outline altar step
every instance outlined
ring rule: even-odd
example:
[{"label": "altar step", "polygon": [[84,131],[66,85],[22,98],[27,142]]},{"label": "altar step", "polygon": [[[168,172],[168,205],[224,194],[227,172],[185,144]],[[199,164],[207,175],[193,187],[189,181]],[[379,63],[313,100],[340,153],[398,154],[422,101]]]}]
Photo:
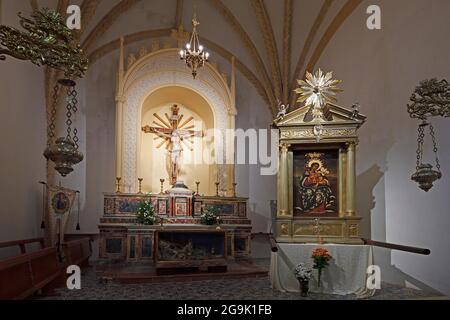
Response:
[{"label": "altar step", "polygon": [[262,278],[268,276],[268,269],[254,264],[249,260],[241,261],[229,262],[228,267],[226,272],[220,272],[210,273],[201,271],[194,273],[182,273],[167,275],[163,275],[157,274],[155,267],[147,265],[141,264],[102,265],[98,265],[94,268],[98,274],[100,279],[105,283],[110,281],[125,284],[148,283],[177,282],[186,282],[210,280],[240,279],[243,278]]}]

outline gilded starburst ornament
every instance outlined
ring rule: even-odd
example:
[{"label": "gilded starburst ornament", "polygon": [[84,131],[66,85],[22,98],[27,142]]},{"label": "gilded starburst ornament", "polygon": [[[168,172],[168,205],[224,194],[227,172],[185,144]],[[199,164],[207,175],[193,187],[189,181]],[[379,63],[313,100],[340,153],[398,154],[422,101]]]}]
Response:
[{"label": "gilded starburst ornament", "polygon": [[333,79],[333,74],[330,72],[324,74],[320,68],[315,74],[306,73],[306,80],[298,80],[299,87],[294,91],[300,95],[297,101],[301,103],[305,102],[305,106],[312,106],[313,112],[314,119],[322,118],[323,114],[323,109],[327,103],[336,102],[336,94],[343,91],[338,86],[342,81]]}]

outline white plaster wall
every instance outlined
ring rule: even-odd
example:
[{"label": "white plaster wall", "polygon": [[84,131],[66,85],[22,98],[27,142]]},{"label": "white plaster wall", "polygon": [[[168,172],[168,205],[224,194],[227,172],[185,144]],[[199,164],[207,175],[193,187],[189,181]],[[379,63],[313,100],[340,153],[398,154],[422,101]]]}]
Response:
[{"label": "white plaster wall", "polygon": [[[40,227],[42,208],[42,198],[41,187],[37,181],[46,179],[45,166],[45,159],[42,154],[46,146],[46,129],[44,87],[44,75],[42,70],[28,62],[21,61],[7,57],[7,61],[0,61],[0,194],[0,242],[43,236]],[[29,11],[29,3],[24,1],[2,1],[2,23],[7,25],[18,26],[17,11],[25,12]]]},{"label": "white plaster wall", "polygon": [[[419,286],[412,277],[446,293],[450,294],[450,276],[448,269],[450,254],[448,247],[450,240],[450,199],[448,195],[450,187],[450,124],[449,119],[433,120],[439,141],[439,154],[444,176],[429,193],[422,192],[409,178],[415,169],[417,129],[418,122],[409,118],[405,108],[414,89],[422,79],[435,77],[450,80],[449,57],[450,45],[448,41],[450,2],[444,0],[422,1],[364,1],[338,32],[317,65],[326,70],[334,70],[336,78],[343,80],[344,93],[339,96],[339,103],[347,106],[358,100],[362,106],[362,112],[368,116],[368,123],[360,130],[360,142],[358,150],[358,209],[365,219],[364,234],[377,240],[428,248],[432,251],[431,256],[421,256],[397,251],[392,252],[382,249],[376,251],[375,262],[382,266],[383,280]],[[372,4],[380,4],[382,11],[382,30],[372,32],[366,28],[366,8]],[[435,161],[432,156],[427,161]]]}]

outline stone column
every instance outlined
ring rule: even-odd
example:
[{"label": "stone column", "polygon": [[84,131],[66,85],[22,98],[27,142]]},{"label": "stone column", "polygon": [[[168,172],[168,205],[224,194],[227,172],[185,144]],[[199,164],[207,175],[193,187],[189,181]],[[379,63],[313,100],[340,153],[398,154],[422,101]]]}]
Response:
[{"label": "stone column", "polygon": [[346,207],[346,212],[347,216],[355,216],[355,209],[356,205],[355,201],[356,183],[356,172],[355,159],[355,155],[356,143],[352,142],[348,144],[347,155],[347,175],[346,196],[347,200]]},{"label": "stone column", "polygon": [[123,137],[122,136],[123,116],[123,112],[124,100],[122,96],[118,96],[117,98],[116,96],[116,121],[115,125],[116,129],[115,133],[117,134],[115,135],[116,141],[116,177],[120,177],[123,178],[122,175],[122,141]]},{"label": "stone column", "polygon": [[288,152],[289,144],[284,143],[280,145],[281,150],[279,164],[279,188],[278,192],[279,196],[279,200],[277,216],[285,216],[289,215],[289,179]]}]

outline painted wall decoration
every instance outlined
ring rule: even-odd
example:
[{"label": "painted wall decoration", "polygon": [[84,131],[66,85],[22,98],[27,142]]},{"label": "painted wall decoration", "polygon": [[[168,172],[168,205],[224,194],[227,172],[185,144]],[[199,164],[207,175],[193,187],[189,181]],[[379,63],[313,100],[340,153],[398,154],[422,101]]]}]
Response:
[{"label": "painted wall decoration", "polygon": [[338,179],[339,175],[338,170],[338,149],[332,149],[318,152],[305,151],[294,151],[294,214],[297,216],[311,217],[312,216],[331,217],[338,216]]}]

